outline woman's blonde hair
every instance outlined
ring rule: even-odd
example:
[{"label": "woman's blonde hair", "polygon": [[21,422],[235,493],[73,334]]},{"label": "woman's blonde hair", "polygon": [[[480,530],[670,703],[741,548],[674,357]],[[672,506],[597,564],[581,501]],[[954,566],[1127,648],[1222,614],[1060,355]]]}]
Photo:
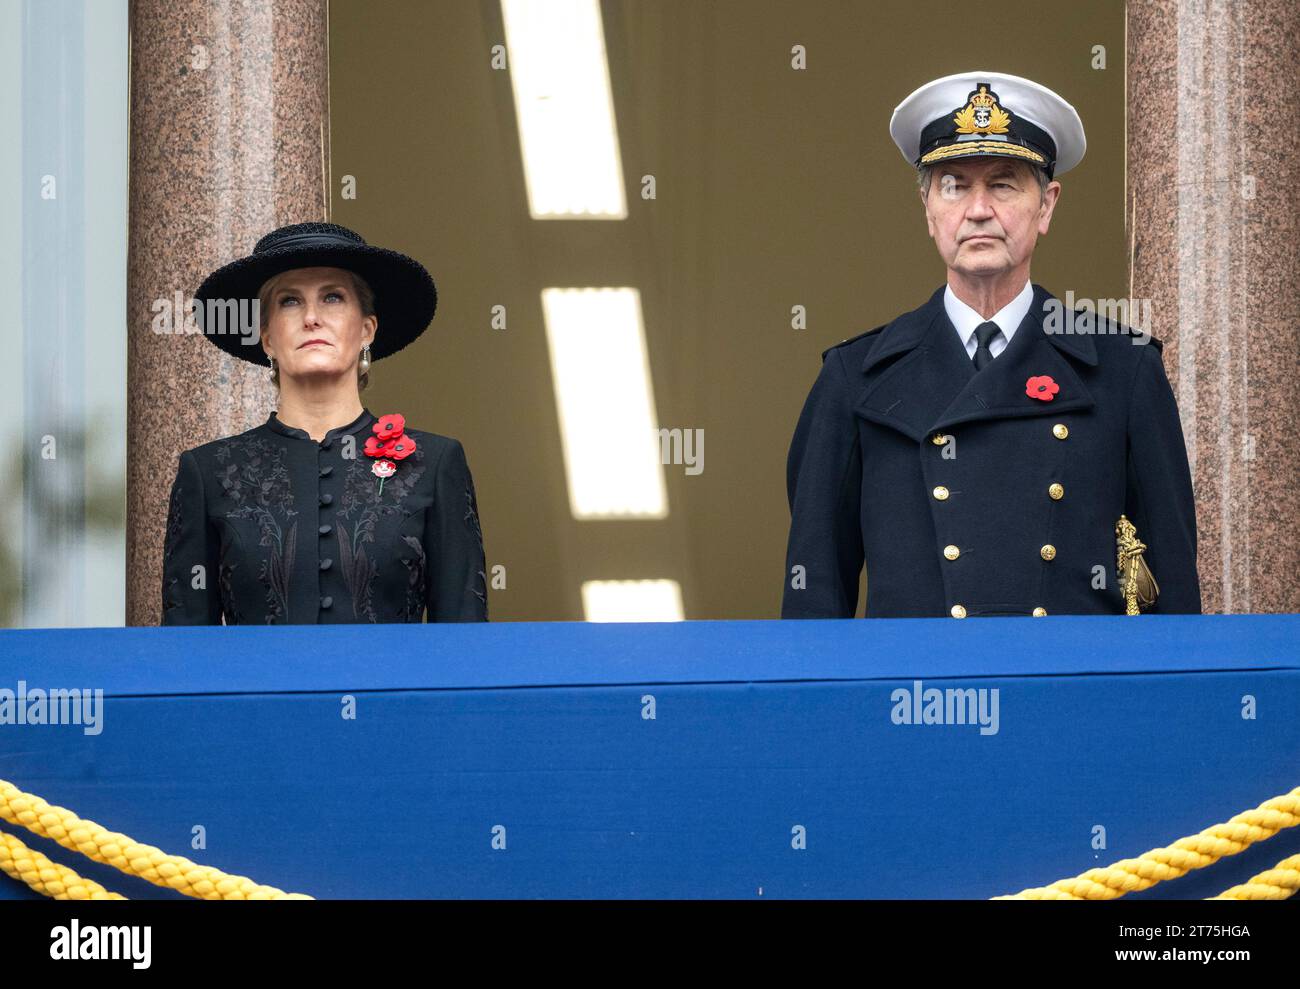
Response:
[{"label": "woman's blonde hair", "polygon": [[[347,269],[341,269],[349,276],[362,313],[363,317],[376,315],[373,290],[363,277]],[[260,330],[264,335],[268,322],[271,309],[271,298],[281,282],[291,271],[285,271],[273,277],[264,283],[258,294],[260,317]],[[368,385],[368,370],[363,370],[358,363],[358,390],[363,391]],[[280,385],[279,378],[280,370],[277,365],[272,374],[272,382],[278,391]]]}]

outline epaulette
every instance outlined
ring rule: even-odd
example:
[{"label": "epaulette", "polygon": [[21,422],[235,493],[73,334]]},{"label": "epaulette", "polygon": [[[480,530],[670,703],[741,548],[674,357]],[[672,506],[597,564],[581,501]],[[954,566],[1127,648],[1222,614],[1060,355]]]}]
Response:
[{"label": "epaulette", "polygon": [[1159,354],[1163,349],[1163,341],[1150,334],[1143,333],[1123,324],[1116,324],[1120,326],[1122,332],[1136,338],[1145,338],[1149,344],[1154,346]]},{"label": "epaulette", "polygon": [[[1122,334],[1138,338],[1146,338],[1150,344],[1155,346],[1158,352],[1162,352],[1163,342],[1153,335],[1144,333],[1118,321],[1103,317],[1105,328],[1098,327],[1098,332],[1110,334]],[[1076,321],[1080,315],[1088,314],[1092,320],[1097,320],[1096,315],[1088,310],[1077,310],[1073,310]]]},{"label": "epaulette", "polygon": [[824,362],[828,353],[832,350],[847,345],[883,330],[888,323],[870,330],[866,331],[851,338],[845,339],[841,343],[833,345],[822,352],[822,360]]}]

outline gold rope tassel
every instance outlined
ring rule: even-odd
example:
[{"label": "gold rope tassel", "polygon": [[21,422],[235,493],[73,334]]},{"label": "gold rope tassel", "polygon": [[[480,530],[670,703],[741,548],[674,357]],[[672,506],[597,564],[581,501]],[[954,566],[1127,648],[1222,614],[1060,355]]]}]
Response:
[{"label": "gold rope tassel", "polygon": [[60,900],[121,900],[125,897],[107,890],[97,883],[82,877],[70,868],[54,862],[38,851],[31,849],[15,836],[0,830],[0,870],[39,893]]},{"label": "gold rope tassel", "polygon": [[1214,825],[1193,836],[1181,838],[1169,846],[1151,850],[1135,859],[1125,859],[1107,867],[1091,869],[1077,877],[1059,880],[1046,887],[1030,888],[1013,895],[999,896],[994,899],[1041,899],[1108,900],[1148,888],[1164,880],[1178,878],[1190,871],[1207,866],[1226,856],[1236,854],[1253,844],[1271,837],[1282,830],[1300,824],[1300,786],[1289,793],[1270,799],[1256,808],[1237,815],[1226,823]]},{"label": "gold rope tassel", "polygon": [[199,865],[184,857],[170,855],[155,847],[138,843],[124,834],[109,831],[93,821],[82,819],[68,809],[51,805],[41,798],[21,791],[10,782],[0,779],[0,819],[23,827],[42,837],[50,838],[62,846],[126,873],[195,898],[239,900],[262,899],[312,899],[307,895],[287,893],[274,887],[261,885],[245,877],[227,874],[213,867]]},{"label": "gold rope tassel", "polygon": [[1254,900],[1284,900],[1295,894],[1300,888],[1300,853],[1284,859],[1276,866],[1249,879],[1246,883],[1232,887],[1219,895],[1209,899]]},{"label": "gold rope tassel", "polygon": [[1137,538],[1135,526],[1122,514],[1115,526],[1117,545],[1117,570],[1120,588],[1126,603],[1126,615],[1139,615],[1142,608],[1150,608],[1158,600],[1159,588],[1144,558],[1147,545]]}]

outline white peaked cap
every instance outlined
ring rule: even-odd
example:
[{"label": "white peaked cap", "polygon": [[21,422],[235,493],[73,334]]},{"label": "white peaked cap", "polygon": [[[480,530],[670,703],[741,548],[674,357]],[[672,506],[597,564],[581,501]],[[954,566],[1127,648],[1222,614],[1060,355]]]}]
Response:
[{"label": "white peaked cap", "polygon": [[1061,175],[1078,164],[1087,150],[1082,122],[1074,107],[1055,92],[1028,79],[999,72],[971,71],[936,79],[915,90],[896,107],[890,121],[890,135],[907,161],[915,167],[973,155],[992,155],[1018,158],[1047,169],[1050,175]]}]

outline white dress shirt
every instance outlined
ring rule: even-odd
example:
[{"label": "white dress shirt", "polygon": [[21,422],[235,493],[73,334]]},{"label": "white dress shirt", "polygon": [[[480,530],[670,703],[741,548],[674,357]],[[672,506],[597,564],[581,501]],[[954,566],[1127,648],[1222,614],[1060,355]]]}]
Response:
[{"label": "white dress shirt", "polygon": [[[1000,327],[1001,335],[995,337],[989,344],[989,351],[995,359],[1006,347],[1030,308],[1033,294],[1031,283],[1028,279],[1022,291],[990,319]],[[957,298],[950,285],[945,289],[944,302],[946,313],[957,332],[969,357],[973,360],[978,344],[974,332],[977,327],[987,321],[979,313]]]}]

